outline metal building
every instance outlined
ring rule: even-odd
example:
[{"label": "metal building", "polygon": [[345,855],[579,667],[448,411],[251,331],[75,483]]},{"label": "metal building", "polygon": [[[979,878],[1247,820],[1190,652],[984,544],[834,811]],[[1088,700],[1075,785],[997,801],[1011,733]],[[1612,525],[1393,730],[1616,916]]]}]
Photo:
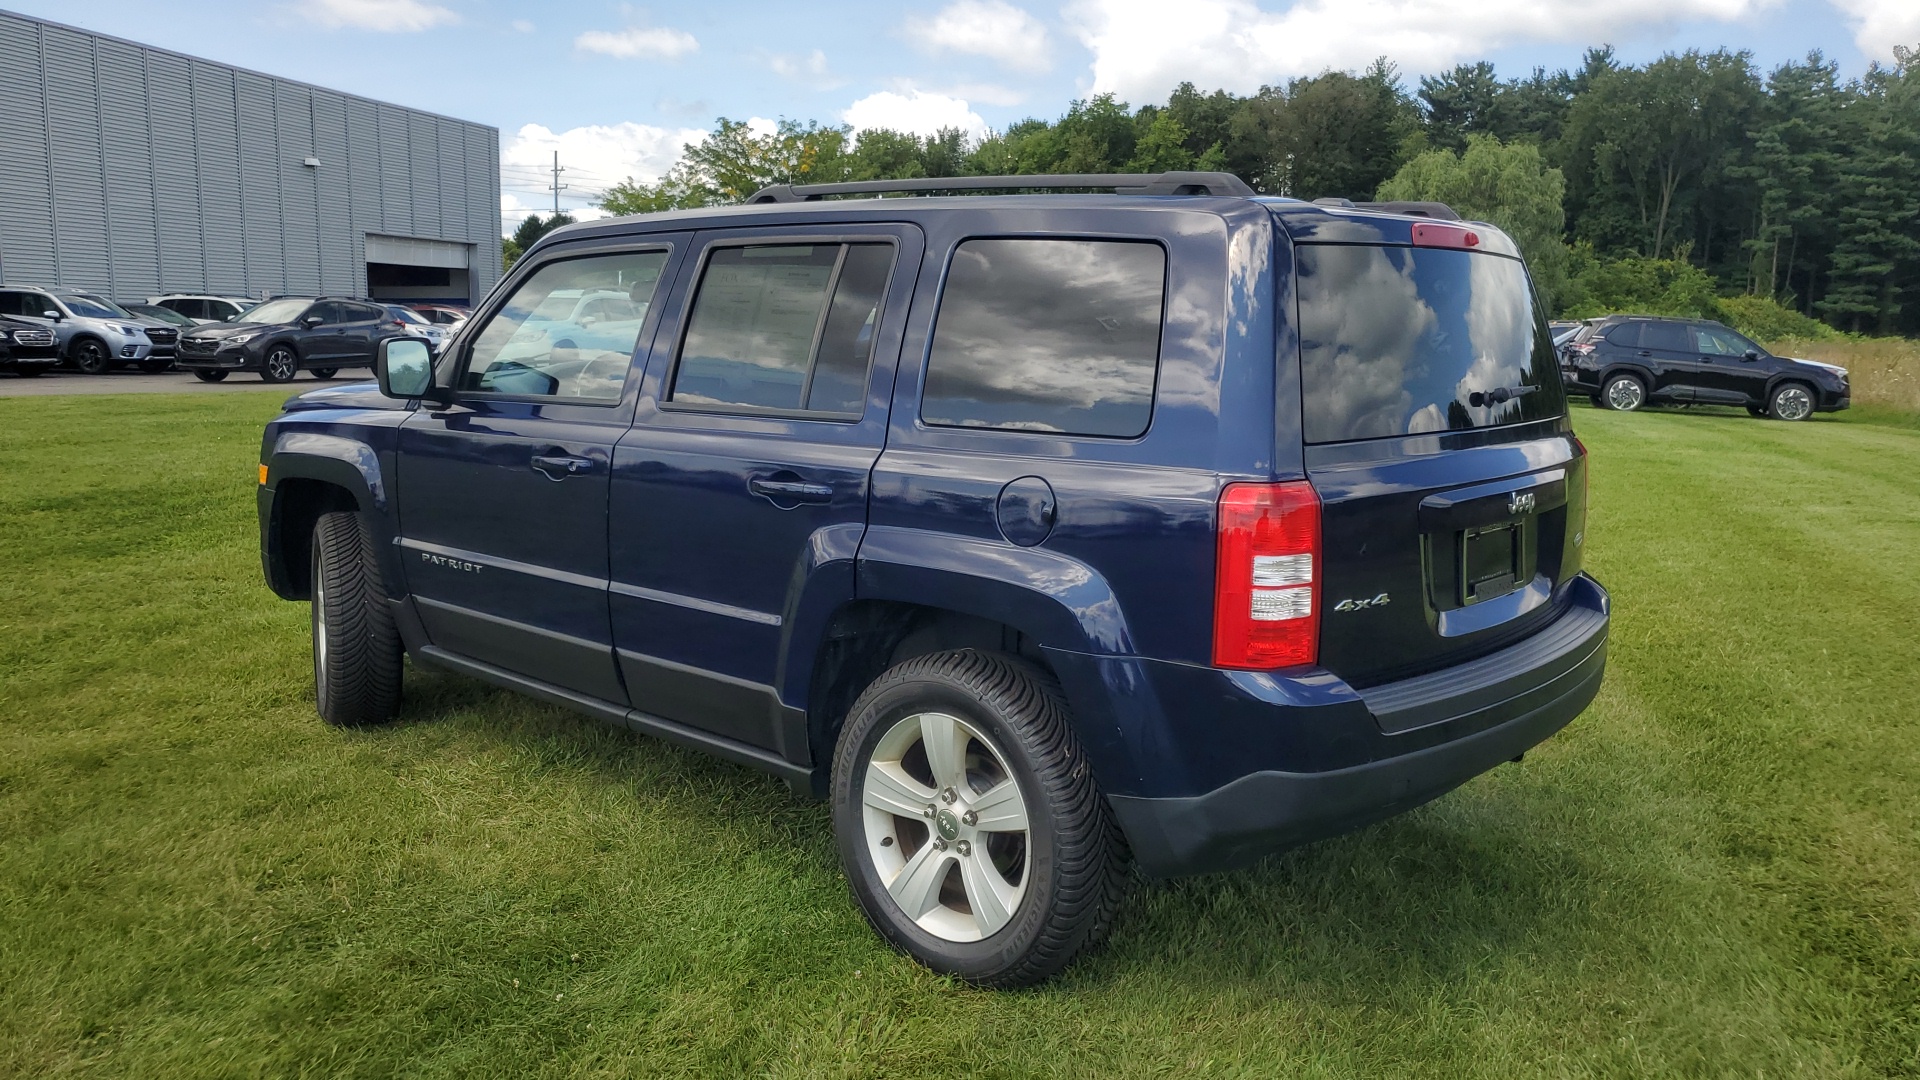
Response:
[{"label": "metal building", "polygon": [[273,294],[355,294],[387,299],[477,301],[500,276],[498,129],[311,86],[0,10],[0,282],[91,291],[129,302],[167,291],[261,297]]}]

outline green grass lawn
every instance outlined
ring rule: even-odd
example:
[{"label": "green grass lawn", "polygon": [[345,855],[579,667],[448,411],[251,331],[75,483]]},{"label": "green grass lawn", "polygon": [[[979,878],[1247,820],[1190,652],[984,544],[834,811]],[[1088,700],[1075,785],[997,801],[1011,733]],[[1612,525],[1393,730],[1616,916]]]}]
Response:
[{"label": "green grass lawn", "polygon": [[862,922],[838,873],[824,806],[794,800],[777,781],[449,676],[413,672],[402,722],[361,734],[326,729],[312,712],[305,606],[277,601],[260,582],[252,497],[259,430],[284,393],[0,400],[0,1073],[15,1075],[648,1076],[1846,1076],[1920,1076],[1920,428],[1863,417],[1784,425],[1730,413],[1575,414],[1595,461],[1587,562],[1616,600],[1611,671],[1595,706],[1539,750],[1410,815],[1228,875],[1138,887],[1108,948],[1037,992],[980,992],[932,975],[886,950]]}]

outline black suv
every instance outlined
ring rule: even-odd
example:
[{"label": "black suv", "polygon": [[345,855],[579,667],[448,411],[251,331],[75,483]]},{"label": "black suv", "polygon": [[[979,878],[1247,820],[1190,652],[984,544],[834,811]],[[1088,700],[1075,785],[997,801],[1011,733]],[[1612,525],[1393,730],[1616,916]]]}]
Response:
[{"label": "black suv", "polygon": [[36,376],[57,366],[60,360],[54,332],[43,326],[0,316],[0,370],[24,376]]},{"label": "black suv", "polygon": [[276,297],[247,310],[232,322],[207,324],[180,334],[177,365],[203,381],[218,382],[234,371],[256,371],[265,382],[280,383],[291,381],[301,369],[311,371],[317,378],[330,378],[343,368],[372,366],[378,343],[391,337],[410,335],[409,329],[379,302],[351,297]]},{"label": "black suv", "polygon": [[1753,416],[1792,421],[1804,420],[1814,413],[1845,410],[1851,402],[1846,369],[1820,362],[1773,356],[1758,344],[1716,321],[1621,315],[1588,321],[1562,349],[1562,372],[1570,392],[1589,396],[1597,406],[1629,412],[1651,403],[1710,404],[1744,406]]},{"label": "black suv", "polygon": [[[279,596],[310,601],[318,710],[333,724],[379,723],[399,709],[404,656],[764,770],[831,804],[840,857],[858,903],[883,937],[928,965],[986,985],[1026,984],[1057,971],[1110,926],[1132,863],[1155,876],[1221,870],[1417,806],[1538,744],[1578,715],[1601,686],[1609,623],[1608,594],[1582,571],[1587,467],[1525,266],[1510,238],[1488,225],[1256,196],[1231,175],[996,177],[769,188],[744,206],[599,221],[554,230],[523,256],[436,358],[423,341],[385,341],[373,385],[319,389],[291,400],[263,434],[258,510],[265,578]],[[1082,193],[866,199],[837,196],[1055,186]]]}]

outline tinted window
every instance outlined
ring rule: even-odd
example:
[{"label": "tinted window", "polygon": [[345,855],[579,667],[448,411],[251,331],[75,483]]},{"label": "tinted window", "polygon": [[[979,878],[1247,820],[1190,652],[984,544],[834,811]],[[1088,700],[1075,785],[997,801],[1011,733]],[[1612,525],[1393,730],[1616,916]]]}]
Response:
[{"label": "tinted window", "polygon": [[[624,385],[647,307],[657,286],[668,253],[657,251],[572,259],[546,264],[520,284],[502,307],[492,315],[476,338],[458,387],[464,392],[557,397],[597,401],[617,401]],[[573,318],[582,294],[616,293],[630,297],[634,318],[586,323]]]},{"label": "tinted window", "polygon": [[1642,324],[1640,348],[1673,352],[1693,352],[1693,341],[1689,328],[1683,323],[1648,321]]},{"label": "tinted window", "polygon": [[1165,254],[1158,245],[1141,242],[1010,239],[965,241],[957,248],[942,295],[929,361],[921,415],[928,424],[1130,437],[1144,433],[1149,423],[1157,368],[1165,288]]},{"label": "tinted window", "polygon": [[1443,249],[1350,245],[1300,245],[1297,249],[1304,429],[1307,441],[1319,443],[1496,426],[1562,415],[1566,404],[1549,334],[1520,261],[1495,255]]},{"label": "tinted window", "polygon": [[0,315],[26,315],[25,294],[14,292],[0,292]]},{"label": "tinted window", "polygon": [[342,303],[342,318],[348,322],[360,322],[381,321],[386,315],[385,310],[367,305]]},{"label": "tinted window", "polygon": [[1605,338],[1610,344],[1623,348],[1639,348],[1641,329],[1644,323],[1640,321],[1628,321],[1614,325],[1607,333]]},{"label": "tinted window", "polygon": [[669,397],[679,403],[847,414],[859,412],[864,398],[875,323],[895,254],[889,244],[792,244],[715,248],[703,270]]}]

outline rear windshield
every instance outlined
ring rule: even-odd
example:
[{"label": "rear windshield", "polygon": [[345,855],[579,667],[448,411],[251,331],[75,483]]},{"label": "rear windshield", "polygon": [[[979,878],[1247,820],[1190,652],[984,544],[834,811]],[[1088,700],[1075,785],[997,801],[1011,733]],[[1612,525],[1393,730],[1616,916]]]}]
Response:
[{"label": "rear windshield", "polygon": [[1490,254],[1431,248],[1309,244],[1297,246],[1304,432],[1307,443],[1323,443],[1498,426],[1563,415],[1566,404],[1550,336],[1520,261]]}]

